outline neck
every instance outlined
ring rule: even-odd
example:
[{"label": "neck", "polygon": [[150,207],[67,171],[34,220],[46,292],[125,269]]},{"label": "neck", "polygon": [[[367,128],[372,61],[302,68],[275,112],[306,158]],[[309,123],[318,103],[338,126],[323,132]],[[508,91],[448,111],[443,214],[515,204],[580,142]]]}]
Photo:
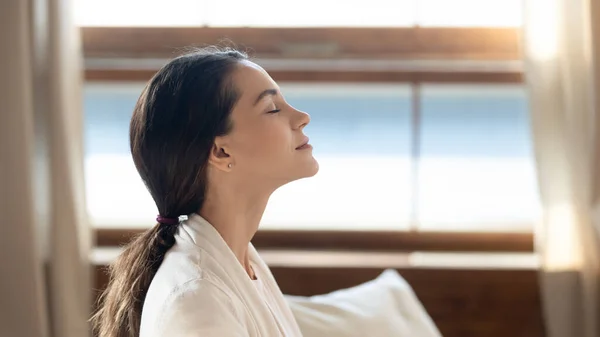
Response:
[{"label": "neck", "polygon": [[251,240],[257,231],[271,192],[267,191],[254,191],[246,186],[229,186],[219,185],[219,188],[208,188],[205,200],[199,214],[205,219],[217,230],[238,260],[250,275],[253,276],[250,265],[248,251],[248,247]]}]

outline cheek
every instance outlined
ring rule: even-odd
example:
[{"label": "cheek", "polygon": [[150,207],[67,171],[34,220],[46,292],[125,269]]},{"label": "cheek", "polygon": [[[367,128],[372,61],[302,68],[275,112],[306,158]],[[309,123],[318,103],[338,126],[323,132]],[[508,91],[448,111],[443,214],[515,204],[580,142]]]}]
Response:
[{"label": "cheek", "polygon": [[290,127],[280,122],[272,121],[267,121],[249,130],[245,133],[242,146],[243,152],[243,156],[248,159],[259,158],[263,160],[277,160],[289,153],[293,147],[291,133]]}]

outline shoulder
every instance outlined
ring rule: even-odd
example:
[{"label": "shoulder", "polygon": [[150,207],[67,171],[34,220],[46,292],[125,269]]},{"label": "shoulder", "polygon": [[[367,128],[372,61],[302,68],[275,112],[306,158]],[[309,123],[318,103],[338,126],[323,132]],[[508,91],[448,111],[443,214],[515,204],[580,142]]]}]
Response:
[{"label": "shoulder", "polygon": [[[222,287],[211,280],[204,278],[191,280],[176,288],[169,296],[163,305],[162,328],[171,331],[176,328],[181,329],[186,327],[201,328],[206,329],[210,327],[217,327],[224,323],[224,327],[236,322],[241,321],[239,309],[234,303],[233,297],[228,294]],[[161,328],[160,323],[156,328]]]},{"label": "shoulder", "polygon": [[239,305],[231,295],[217,283],[208,278],[196,278],[188,281],[175,287],[165,300],[159,304],[154,319],[150,322],[152,335],[161,336],[169,335],[174,337],[211,336],[245,336],[247,329],[239,323],[244,321]]},{"label": "shoulder", "polygon": [[[140,337],[163,336],[167,335],[175,337],[200,336],[238,336],[229,332],[223,334],[215,333],[226,326],[229,331],[243,328],[236,327],[234,323],[243,321],[239,316],[243,316],[244,308],[240,305],[240,301],[226,285],[210,257],[203,252],[176,245],[166,256],[153,279],[147,292],[142,311],[141,332]],[[187,331],[202,331],[202,334],[188,334]]]}]

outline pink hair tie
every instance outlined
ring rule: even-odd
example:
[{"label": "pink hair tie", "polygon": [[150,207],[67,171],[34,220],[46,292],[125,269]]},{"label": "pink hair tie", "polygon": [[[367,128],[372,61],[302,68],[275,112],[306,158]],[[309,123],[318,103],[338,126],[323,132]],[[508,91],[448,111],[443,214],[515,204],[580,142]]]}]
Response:
[{"label": "pink hair tie", "polygon": [[160,215],[158,215],[156,219],[157,222],[162,224],[175,225],[179,224],[179,223],[188,219],[189,218],[185,215],[180,216],[176,218],[172,218],[164,217]]}]

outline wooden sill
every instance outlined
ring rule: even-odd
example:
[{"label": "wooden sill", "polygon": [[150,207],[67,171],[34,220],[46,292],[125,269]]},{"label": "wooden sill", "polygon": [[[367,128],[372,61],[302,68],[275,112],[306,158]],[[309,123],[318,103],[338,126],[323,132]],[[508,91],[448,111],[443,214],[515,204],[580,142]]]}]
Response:
[{"label": "wooden sill", "polygon": [[[271,267],[302,268],[382,268],[448,269],[465,270],[538,270],[540,266],[539,256],[534,253],[482,253],[446,252],[434,253],[424,252],[402,253],[363,252],[349,251],[313,251],[258,249],[259,253],[264,261]],[[92,262],[95,265],[107,265],[116,259],[123,249],[115,247],[101,247],[93,249]]]},{"label": "wooden sill", "polygon": [[[499,252],[530,253],[534,251],[533,233],[490,233],[403,231],[322,231],[308,230],[304,231],[296,230],[261,230],[256,233],[252,243],[259,249],[294,250],[336,250],[392,252],[413,252],[417,251],[434,252]],[[119,246],[125,244],[135,235],[142,233],[143,229],[96,229],[96,246]]]}]

